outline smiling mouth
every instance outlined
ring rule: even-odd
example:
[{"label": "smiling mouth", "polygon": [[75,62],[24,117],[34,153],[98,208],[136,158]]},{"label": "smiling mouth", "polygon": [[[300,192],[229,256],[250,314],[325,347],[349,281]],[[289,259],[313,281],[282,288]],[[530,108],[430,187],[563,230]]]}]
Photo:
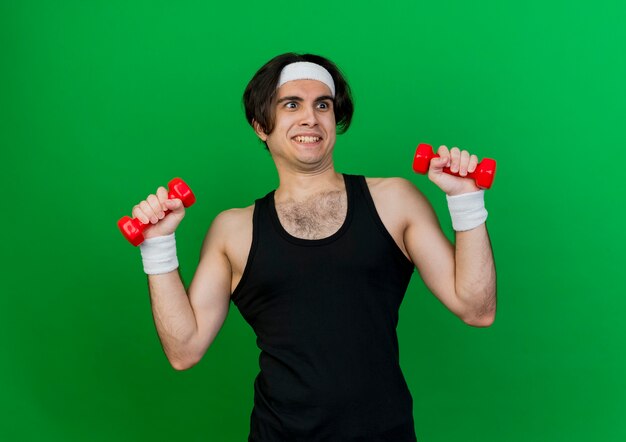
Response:
[{"label": "smiling mouth", "polygon": [[313,144],[318,142],[322,139],[321,137],[303,136],[297,136],[292,138],[295,141],[299,143],[309,144]]}]

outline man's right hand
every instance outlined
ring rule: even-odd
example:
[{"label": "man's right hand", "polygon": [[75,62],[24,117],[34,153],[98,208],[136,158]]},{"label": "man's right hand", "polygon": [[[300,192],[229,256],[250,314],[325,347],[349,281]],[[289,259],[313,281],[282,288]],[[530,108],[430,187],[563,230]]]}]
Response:
[{"label": "man's right hand", "polygon": [[[175,231],[185,215],[185,208],[181,200],[177,198],[173,199],[168,199],[168,190],[164,187],[158,187],[156,195],[152,194],[132,208],[132,216],[138,219],[144,224],[153,224],[150,228],[144,231],[144,239],[160,236],[164,236],[169,235]],[[170,212],[166,217],[165,215],[166,210]]]}]

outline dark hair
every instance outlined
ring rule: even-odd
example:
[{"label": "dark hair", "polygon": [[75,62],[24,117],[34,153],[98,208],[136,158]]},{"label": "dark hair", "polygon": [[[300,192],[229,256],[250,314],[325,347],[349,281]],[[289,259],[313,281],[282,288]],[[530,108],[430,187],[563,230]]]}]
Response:
[{"label": "dark hair", "polygon": [[271,133],[274,128],[275,120],[275,110],[273,105],[276,97],[276,87],[281,71],[286,65],[296,62],[305,61],[315,63],[324,67],[331,75],[335,84],[335,94],[333,105],[338,134],[346,133],[350,125],[354,109],[350,88],[344,77],[337,66],[329,60],[318,55],[308,54],[284,53],[273,58],[258,70],[248,84],[243,95],[243,102],[247,120],[254,129],[254,120],[258,123],[261,129],[267,134]]}]

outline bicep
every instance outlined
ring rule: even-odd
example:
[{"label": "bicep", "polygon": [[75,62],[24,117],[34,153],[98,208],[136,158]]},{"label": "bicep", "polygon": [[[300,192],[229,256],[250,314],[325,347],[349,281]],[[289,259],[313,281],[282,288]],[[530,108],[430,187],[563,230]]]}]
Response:
[{"label": "bicep", "polygon": [[223,244],[224,227],[223,221],[218,214],[206,236],[202,247],[200,259],[197,269],[188,291],[190,302],[196,319],[197,329],[196,351],[203,355],[214,340],[222,326],[228,313],[230,304],[231,266],[224,249]]},{"label": "bicep", "polygon": [[407,224],[404,235],[405,246],[423,281],[428,288],[449,310],[461,319],[463,314],[463,306],[456,294],[455,285],[455,251],[454,247],[444,234],[441,228],[434,210],[426,198],[414,185],[410,184],[412,188],[406,190]]}]

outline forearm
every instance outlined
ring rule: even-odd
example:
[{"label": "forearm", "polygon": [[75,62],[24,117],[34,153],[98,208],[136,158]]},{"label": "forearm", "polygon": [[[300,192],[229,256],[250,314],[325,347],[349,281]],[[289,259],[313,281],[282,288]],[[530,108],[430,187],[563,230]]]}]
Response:
[{"label": "forearm", "polygon": [[197,331],[196,319],[178,270],[167,273],[148,275],[148,281],[153,317],[162,346],[170,362],[174,367],[179,362],[184,361],[190,357],[192,340]]},{"label": "forearm", "polygon": [[476,326],[489,326],[495,318],[496,304],[496,273],[491,244],[485,222],[474,229],[456,232],[455,259],[455,289],[458,297],[465,306],[467,310],[465,315],[467,323]]}]

